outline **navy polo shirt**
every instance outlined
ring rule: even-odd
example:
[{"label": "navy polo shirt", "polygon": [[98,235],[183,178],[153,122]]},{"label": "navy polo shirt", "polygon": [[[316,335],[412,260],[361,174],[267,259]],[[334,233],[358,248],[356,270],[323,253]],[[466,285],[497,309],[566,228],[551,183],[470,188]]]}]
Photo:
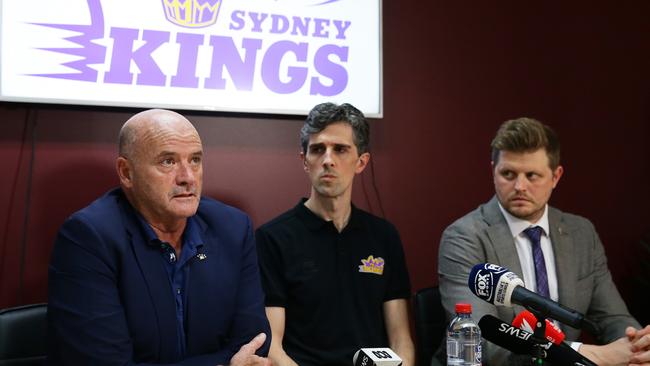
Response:
[{"label": "navy polo shirt", "polygon": [[394,226],[387,221],[352,206],[351,216],[345,228],[340,233],[331,221],[324,220],[305,207],[303,198],[294,208],[259,228],[256,233],[257,246],[266,306],[285,308],[285,330],[282,348],[300,365],[350,365],[355,351],[363,347],[387,347],[388,342],[383,315],[383,303],[390,300],[411,297],[410,285],[400,238]]},{"label": "navy polo shirt", "polygon": [[188,263],[199,253],[199,249],[203,246],[203,240],[200,234],[199,226],[194,216],[188,217],[185,229],[182,236],[182,242],[180,258],[178,258],[173,248],[169,243],[161,241],[151,227],[142,216],[138,212],[137,216],[143,229],[148,245],[159,249],[161,253],[161,259],[165,266],[167,272],[172,294],[175,298],[179,355],[184,358],[186,354],[186,339],[184,323],[185,316],[186,290],[190,273]]}]

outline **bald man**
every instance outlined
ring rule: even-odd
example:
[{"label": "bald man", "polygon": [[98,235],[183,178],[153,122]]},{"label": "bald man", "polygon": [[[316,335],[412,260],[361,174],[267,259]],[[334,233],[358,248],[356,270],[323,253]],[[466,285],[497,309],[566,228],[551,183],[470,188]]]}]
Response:
[{"label": "bald man", "polygon": [[48,325],[49,329],[49,362],[54,365],[137,365],[167,364],[190,365],[271,365],[266,357],[270,340],[270,328],[265,315],[254,241],[250,219],[242,212],[210,198],[201,197],[203,148],[200,137],[190,122],[178,113],[165,110],[147,110],[131,117],[120,130],[116,168],[121,187],[110,191],[65,221],[56,239],[49,269]]}]

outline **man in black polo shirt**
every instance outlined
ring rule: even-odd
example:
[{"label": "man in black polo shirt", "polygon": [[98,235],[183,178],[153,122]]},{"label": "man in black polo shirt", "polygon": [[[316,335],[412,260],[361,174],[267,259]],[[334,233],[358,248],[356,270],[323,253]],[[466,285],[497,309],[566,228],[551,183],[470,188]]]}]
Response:
[{"label": "man in black polo shirt", "polygon": [[272,328],[272,342],[269,356],[276,365],[350,365],[355,351],[363,347],[391,347],[403,360],[405,366],[412,366],[414,362],[414,349],[409,330],[407,300],[410,296],[410,285],[400,238],[394,226],[386,221],[354,207],[351,203],[352,184],[355,175],[361,173],[368,163],[369,126],[362,113],[350,104],[339,105],[324,103],[312,108],[301,130],[302,162],[312,184],[310,198],[301,200],[295,207],[259,228],[256,237],[263,285],[266,295],[266,312]]}]

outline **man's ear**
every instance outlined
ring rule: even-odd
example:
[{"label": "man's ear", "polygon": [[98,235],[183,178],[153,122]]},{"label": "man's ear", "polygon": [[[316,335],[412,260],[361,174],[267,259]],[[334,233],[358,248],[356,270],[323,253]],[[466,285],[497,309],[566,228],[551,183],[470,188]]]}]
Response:
[{"label": "man's ear", "polygon": [[555,188],[563,174],[563,167],[560,165],[558,165],[558,166],[553,172],[552,180],[553,182],[552,188]]},{"label": "man's ear", "polygon": [[128,188],[132,187],[132,181],[131,177],[132,171],[129,161],[124,157],[121,156],[116,159],[116,169],[121,185]]},{"label": "man's ear", "polygon": [[365,152],[358,157],[357,161],[357,165],[355,169],[355,174],[360,174],[365,169],[368,164],[370,160],[370,154],[369,152]]},{"label": "man's ear", "polygon": [[307,163],[306,160],[306,155],[302,150],[299,155],[300,158],[302,162],[304,171],[307,172],[309,172],[309,168]]}]

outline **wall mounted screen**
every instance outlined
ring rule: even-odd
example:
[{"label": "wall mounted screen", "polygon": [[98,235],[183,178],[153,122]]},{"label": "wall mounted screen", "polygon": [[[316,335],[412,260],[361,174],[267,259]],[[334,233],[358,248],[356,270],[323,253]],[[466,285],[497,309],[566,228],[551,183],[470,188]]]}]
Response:
[{"label": "wall mounted screen", "polygon": [[159,107],[179,109],[288,114],[304,114],[316,104],[326,101],[352,103],[370,117],[382,117],[381,0],[0,0],[0,100],[5,101],[139,107]]}]

